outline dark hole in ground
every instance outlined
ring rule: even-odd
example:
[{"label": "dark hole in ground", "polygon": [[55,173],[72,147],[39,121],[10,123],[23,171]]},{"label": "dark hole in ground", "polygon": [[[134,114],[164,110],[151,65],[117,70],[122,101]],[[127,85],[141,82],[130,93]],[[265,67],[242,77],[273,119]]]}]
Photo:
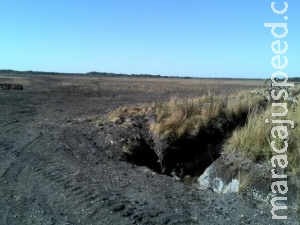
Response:
[{"label": "dark hole in ground", "polygon": [[135,164],[139,166],[145,166],[149,168],[155,172],[160,173],[162,172],[159,162],[159,160],[158,156],[153,150],[146,142],[146,141],[142,139],[137,139],[139,140],[134,140],[135,143],[130,145],[130,153],[124,154],[125,160],[131,163]]},{"label": "dark hole in ground", "polygon": [[183,177],[186,175],[194,176],[203,173],[206,168],[217,159],[220,155],[220,151],[221,147],[220,142],[221,141],[220,137],[214,136],[207,133],[203,133],[195,138],[188,137],[182,138],[174,142],[172,146],[164,151],[164,156],[161,163],[165,174],[173,174],[179,177]]},{"label": "dark hole in ground", "polygon": [[[238,115],[234,115],[229,118],[223,117],[217,118],[209,122],[206,126],[199,130],[196,135],[185,135],[179,139],[173,140],[172,139],[155,141],[150,137],[146,137],[134,140],[131,144],[129,153],[124,154],[127,161],[140,166],[145,166],[156,172],[168,175],[175,175],[181,178],[187,175],[194,176],[201,175],[205,170],[209,166],[217,159],[219,158],[224,141],[229,137],[236,128],[244,126],[247,120],[248,112],[243,112]],[[164,141],[164,144],[159,143]]]}]

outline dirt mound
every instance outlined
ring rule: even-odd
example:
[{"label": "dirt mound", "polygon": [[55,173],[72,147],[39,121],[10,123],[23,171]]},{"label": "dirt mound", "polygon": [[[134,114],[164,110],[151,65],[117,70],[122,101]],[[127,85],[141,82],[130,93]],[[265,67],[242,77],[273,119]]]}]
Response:
[{"label": "dirt mound", "polygon": [[23,86],[18,84],[14,84],[2,83],[4,84],[0,84],[0,89],[3,90],[23,90]]}]

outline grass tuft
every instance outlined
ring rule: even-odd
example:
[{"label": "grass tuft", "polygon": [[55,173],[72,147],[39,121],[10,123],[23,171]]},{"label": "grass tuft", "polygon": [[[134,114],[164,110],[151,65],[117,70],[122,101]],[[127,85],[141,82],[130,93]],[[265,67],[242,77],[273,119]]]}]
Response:
[{"label": "grass tuft", "polygon": [[109,121],[114,122],[118,120],[119,118],[127,116],[136,116],[138,115],[143,116],[151,114],[156,115],[156,121],[150,124],[150,130],[157,135],[172,136],[178,138],[186,134],[193,134],[203,128],[210,126],[217,128],[222,126],[222,121],[227,120],[238,120],[244,117],[251,111],[256,111],[261,107],[263,107],[264,99],[262,96],[253,96],[250,92],[242,91],[241,92],[229,95],[213,95],[209,89],[206,95],[196,98],[180,99],[176,97],[172,97],[168,102],[162,103],[145,104],[136,106],[127,106],[121,107],[109,113],[107,117]]},{"label": "grass tuft", "polygon": [[108,113],[107,117],[108,121],[113,122],[117,121],[119,118],[127,116],[144,116],[154,111],[155,108],[157,108],[157,104],[155,103],[151,103],[153,104],[144,104],[132,106],[126,106],[120,107]]},{"label": "grass tuft", "polygon": [[295,85],[291,90],[291,95],[292,97],[296,96],[300,94],[300,85]]},{"label": "grass tuft", "polygon": [[157,121],[149,126],[151,131],[160,135],[180,137],[181,136],[188,133],[192,133],[196,132],[210,124],[216,127],[221,126],[221,121],[241,118],[249,113],[249,111],[254,111],[258,108],[263,106],[264,100],[262,96],[252,96],[250,92],[240,92],[240,93],[227,96],[217,96],[209,93],[206,95],[199,98],[180,99],[174,98],[159,107],[156,112],[157,117]]},{"label": "grass tuft", "polygon": [[224,153],[238,153],[242,155],[246,158],[251,158],[254,162],[265,161],[269,161],[271,157],[278,154],[272,150],[270,143],[274,140],[276,141],[276,145],[278,149],[284,146],[283,142],[284,140],[279,139],[277,134],[275,140],[271,135],[271,131],[273,127],[278,126],[287,126],[288,132],[288,151],[286,151],[288,158],[289,166],[288,164],[287,171],[292,175],[300,176],[300,163],[299,165],[300,157],[300,120],[299,107],[294,110],[290,109],[287,115],[283,120],[292,120],[295,124],[295,128],[291,130],[291,126],[286,124],[287,123],[279,124],[265,123],[266,120],[272,121],[272,113],[276,111],[270,105],[266,110],[262,111],[254,112],[249,115],[247,124],[243,127],[235,130],[230,138],[226,140],[223,150],[224,150]]}]

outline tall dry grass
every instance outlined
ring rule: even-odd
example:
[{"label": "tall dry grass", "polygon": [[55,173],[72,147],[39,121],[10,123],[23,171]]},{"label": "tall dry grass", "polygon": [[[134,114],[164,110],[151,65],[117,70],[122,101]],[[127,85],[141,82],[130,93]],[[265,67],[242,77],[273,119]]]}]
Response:
[{"label": "tall dry grass", "polygon": [[185,134],[192,134],[209,125],[217,127],[221,126],[221,121],[228,120],[237,120],[248,114],[249,112],[256,111],[264,105],[264,98],[261,96],[254,96],[248,91],[242,91],[234,94],[226,95],[215,95],[208,91],[207,94],[197,98],[180,99],[176,97],[172,97],[168,102],[162,103],[145,104],[137,106],[127,106],[121,107],[109,113],[107,117],[109,121],[115,121],[119,118],[128,115],[134,116],[138,115],[143,116],[152,114],[156,116],[156,121],[150,124],[150,130],[156,134],[166,136],[171,136],[178,138]]},{"label": "tall dry grass", "polygon": [[108,121],[114,122],[120,118],[120,117],[127,116],[144,116],[151,113],[152,112],[157,108],[159,104],[153,103],[151,104],[143,104],[132,106],[123,106],[111,111],[111,112],[108,113],[107,116]]},{"label": "tall dry grass", "polygon": [[294,96],[296,96],[300,94],[300,85],[295,85],[291,90],[291,94],[292,98]]},{"label": "tall dry grass", "polygon": [[176,137],[179,137],[185,134],[197,132],[201,127],[205,127],[209,124],[218,127],[221,120],[231,120],[263,106],[264,102],[264,98],[260,96],[252,96],[250,92],[240,92],[240,93],[224,96],[219,96],[208,94],[199,98],[181,99],[173,98],[168,102],[159,107],[156,112],[157,118],[157,122],[150,125],[151,131],[158,134],[167,136],[172,135]]},{"label": "tall dry grass", "polygon": [[295,128],[291,130],[291,126],[285,123],[279,124],[265,123],[266,119],[270,121],[275,117],[272,118],[272,113],[279,111],[270,106],[266,110],[252,113],[249,115],[247,124],[245,126],[234,131],[232,135],[224,144],[224,153],[237,153],[251,159],[255,162],[262,161],[269,161],[273,155],[277,155],[277,153],[273,151],[270,144],[272,140],[276,142],[275,146],[280,150],[284,145],[283,140],[279,139],[277,135],[275,139],[271,135],[272,128],[276,126],[287,126],[288,132],[288,149],[286,152],[288,159],[288,172],[294,175],[300,175],[300,125],[300,119],[299,106],[294,110],[290,108],[284,120],[292,120],[295,124]]}]

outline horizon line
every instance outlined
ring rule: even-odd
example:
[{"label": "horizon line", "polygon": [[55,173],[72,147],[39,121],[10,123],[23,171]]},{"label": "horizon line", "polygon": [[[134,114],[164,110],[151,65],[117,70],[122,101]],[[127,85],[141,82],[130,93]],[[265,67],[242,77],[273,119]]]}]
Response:
[{"label": "horizon line", "polygon": [[[104,72],[92,71],[84,73],[72,72],[64,72],[44,71],[24,70],[3,69],[0,69],[0,75],[5,73],[8,75],[12,73],[23,74],[28,74],[30,73],[38,75],[71,75],[75,76],[74,75],[103,76],[115,76],[122,77],[120,76],[128,77],[132,76],[139,77],[143,77],[164,78],[174,78],[195,79],[233,79],[252,80],[266,80],[269,78],[257,78],[251,77],[253,78],[239,77],[223,77],[203,76],[190,76],[170,75],[150,74],[145,73],[141,74],[136,74],[108,72]],[[297,78],[295,77],[289,77],[292,78]]]}]

